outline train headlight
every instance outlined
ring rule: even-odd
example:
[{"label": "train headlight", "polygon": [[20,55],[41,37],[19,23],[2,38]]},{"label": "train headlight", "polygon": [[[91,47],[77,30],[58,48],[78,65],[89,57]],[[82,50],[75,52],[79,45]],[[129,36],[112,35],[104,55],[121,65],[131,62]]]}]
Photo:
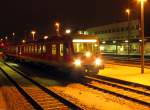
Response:
[{"label": "train headlight", "polygon": [[85,55],[85,56],[89,58],[90,56],[91,58],[91,53],[90,52],[86,52]]},{"label": "train headlight", "polygon": [[95,65],[98,66],[102,65],[102,60],[99,58],[98,57],[95,61]]},{"label": "train headlight", "polygon": [[74,62],[75,66],[77,66],[77,67],[81,66],[81,60],[80,59],[76,59]]}]

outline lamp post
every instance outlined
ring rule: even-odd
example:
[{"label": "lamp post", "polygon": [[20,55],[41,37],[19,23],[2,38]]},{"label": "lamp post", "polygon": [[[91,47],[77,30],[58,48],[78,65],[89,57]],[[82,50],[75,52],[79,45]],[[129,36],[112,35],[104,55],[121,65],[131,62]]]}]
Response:
[{"label": "lamp post", "polygon": [[60,23],[58,22],[55,23],[56,28],[56,32],[57,36],[60,36]]},{"label": "lamp post", "polygon": [[130,35],[130,9],[126,9],[126,12],[128,16],[128,35],[127,36],[128,40],[127,44],[128,42],[128,59],[129,61],[130,48],[130,43],[129,39]]},{"label": "lamp post", "polygon": [[35,38],[35,34],[36,32],[35,31],[31,31],[32,37],[34,42]]},{"label": "lamp post", "polygon": [[141,41],[142,39],[141,44],[141,73],[144,73],[144,3],[148,0],[138,0],[141,4]]}]

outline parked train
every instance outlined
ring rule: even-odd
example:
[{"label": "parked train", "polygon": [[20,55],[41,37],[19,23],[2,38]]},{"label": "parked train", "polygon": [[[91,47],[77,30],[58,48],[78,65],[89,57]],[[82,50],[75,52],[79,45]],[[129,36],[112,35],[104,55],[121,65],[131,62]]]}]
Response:
[{"label": "parked train", "polygon": [[5,45],[4,42],[0,41],[0,58],[4,57],[3,56],[4,49]]},{"label": "parked train", "polygon": [[53,36],[48,39],[43,39],[35,41],[29,42],[24,42],[16,44],[9,44],[5,52],[5,58],[12,58],[24,61],[30,61],[45,64],[51,65],[56,67],[60,70],[65,71],[71,75],[75,76],[91,74],[95,74],[100,71],[99,70],[104,68],[104,64],[99,49],[99,42],[98,38],[81,36],[75,37],[67,36],[64,35],[60,36]]}]

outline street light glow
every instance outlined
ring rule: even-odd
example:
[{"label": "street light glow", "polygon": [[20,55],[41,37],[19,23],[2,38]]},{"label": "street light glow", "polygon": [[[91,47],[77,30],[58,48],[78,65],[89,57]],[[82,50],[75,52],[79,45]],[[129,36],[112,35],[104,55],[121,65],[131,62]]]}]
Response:
[{"label": "street light glow", "polygon": [[127,43],[130,41],[126,40],[123,42]]},{"label": "street light glow", "polygon": [[138,0],[139,2],[143,2],[143,3],[148,1],[146,0]]},{"label": "street light glow", "polygon": [[31,31],[32,36],[33,38],[33,42],[35,39],[35,34],[36,32],[35,31]]},{"label": "street light glow", "polygon": [[26,41],[27,40],[22,40],[22,43],[25,43]]},{"label": "street light glow", "polygon": [[12,35],[15,36],[15,33],[13,31]]},{"label": "street light glow", "polygon": [[61,23],[57,22],[56,21],[55,26],[59,26],[58,27],[61,25],[59,24]]},{"label": "street light glow", "polygon": [[65,33],[68,34],[70,34],[71,33],[71,29],[66,29]]},{"label": "street light glow", "polygon": [[59,37],[60,34],[60,23],[58,22],[55,23],[56,28],[56,32]]},{"label": "street light glow", "polygon": [[130,12],[130,9],[126,9],[126,12],[129,16]]},{"label": "street light glow", "polygon": [[106,44],[106,41],[103,41],[102,44]]},{"label": "street light glow", "polygon": [[32,32],[30,33],[34,35],[36,32],[34,31],[30,31]]},{"label": "street light glow", "polygon": [[47,38],[48,40],[48,36],[44,36],[45,41]]},{"label": "street light glow", "polygon": [[6,35],[5,39],[7,40],[8,38]]}]

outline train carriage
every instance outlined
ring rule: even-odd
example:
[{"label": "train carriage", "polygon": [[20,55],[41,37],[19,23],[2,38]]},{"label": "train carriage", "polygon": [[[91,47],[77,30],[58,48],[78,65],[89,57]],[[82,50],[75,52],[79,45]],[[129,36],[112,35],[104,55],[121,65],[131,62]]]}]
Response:
[{"label": "train carriage", "polygon": [[82,76],[83,75],[92,74],[96,74],[99,70],[104,68],[104,66],[99,50],[99,42],[97,38],[91,37],[81,37],[59,36],[52,36],[51,38],[44,40],[44,39],[32,42],[18,43],[20,44],[13,45],[9,45],[7,50],[6,53],[6,57],[9,58],[11,57],[12,58],[18,59],[24,61],[40,62],[41,63],[51,65],[56,67],[60,70],[66,71],[72,75]]},{"label": "train carriage", "polygon": [[4,54],[5,46],[5,41],[4,43],[1,39],[0,41],[0,58],[2,58]]}]

